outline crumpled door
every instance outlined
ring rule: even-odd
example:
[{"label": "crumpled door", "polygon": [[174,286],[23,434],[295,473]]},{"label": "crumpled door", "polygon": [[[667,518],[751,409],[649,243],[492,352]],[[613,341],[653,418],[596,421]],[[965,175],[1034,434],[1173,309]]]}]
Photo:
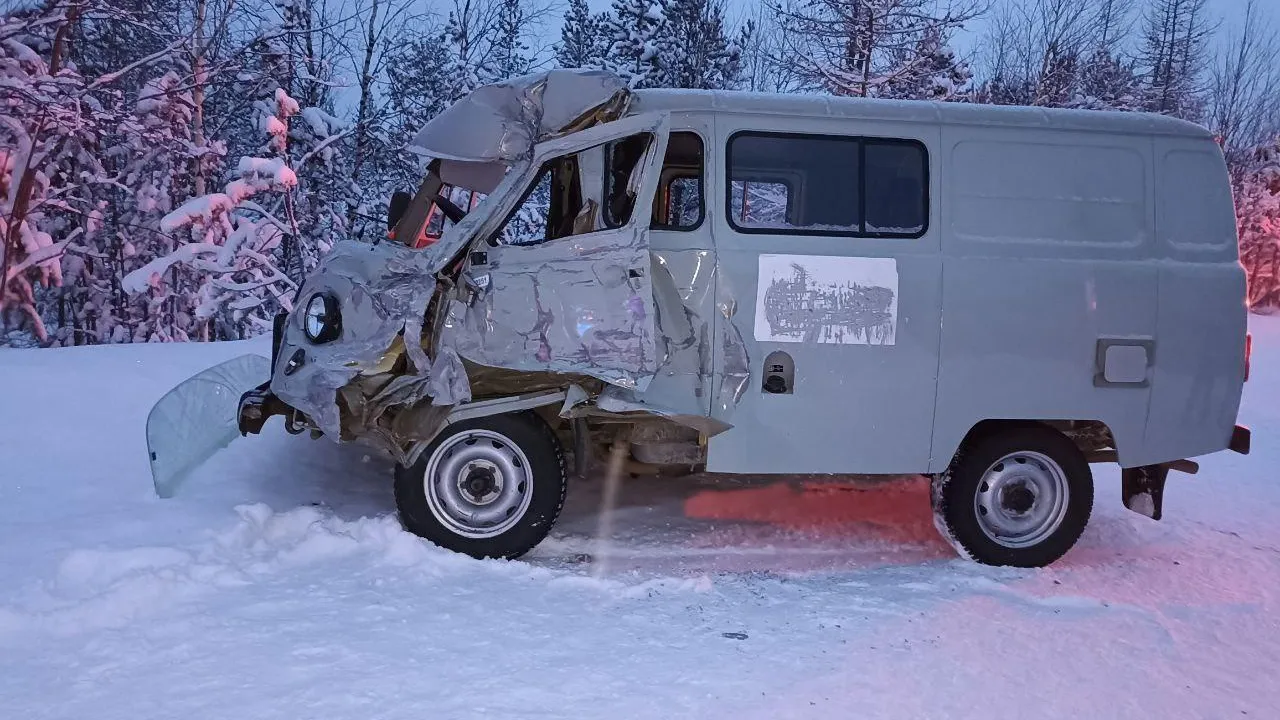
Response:
[{"label": "crumpled door", "polygon": [[522,200],[488,242],[474,245],[461,281],[473,289],[468,302],[457,300],[450,309],[448,325],[454,334],[454,345],[463,357],[481,365],[528,371],[548,371],[588,375],[622,387],[644,390],[657,369],[648,236],[652,204],[667,143],[669,122],[666,113],[650,113],[612,122],[537,145],[532,165],[540,169]]}]

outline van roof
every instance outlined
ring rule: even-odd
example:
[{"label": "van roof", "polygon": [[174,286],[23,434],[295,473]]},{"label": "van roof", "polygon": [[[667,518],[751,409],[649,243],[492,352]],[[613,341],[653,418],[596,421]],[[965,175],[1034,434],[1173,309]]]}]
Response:
[{"label": "van roof", "polygon": [[1094,132],[1176,136],[1212,139],[1212,134],[1204,127],[1187,121],[1153,113],[1088,110],[925,101],[875,99],[819,95],[779,94],[720,90],[643,89],[634,91],[633,112],[654,111],[708,111],[926,123],[930,124],[1036,128]]}]

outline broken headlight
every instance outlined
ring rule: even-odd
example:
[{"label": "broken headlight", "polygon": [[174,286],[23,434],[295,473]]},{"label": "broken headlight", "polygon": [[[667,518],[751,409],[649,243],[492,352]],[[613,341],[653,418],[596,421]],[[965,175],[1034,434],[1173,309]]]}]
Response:
[{"label": "broken headlight", "polygon": [[333,296],[326,293],[319,293],[312,296],[305,309],[303,320],[303,328],[305,333],[310,341],[317,344],[327,343],[338,338],[341,333],[341,317],[338,300]]}]

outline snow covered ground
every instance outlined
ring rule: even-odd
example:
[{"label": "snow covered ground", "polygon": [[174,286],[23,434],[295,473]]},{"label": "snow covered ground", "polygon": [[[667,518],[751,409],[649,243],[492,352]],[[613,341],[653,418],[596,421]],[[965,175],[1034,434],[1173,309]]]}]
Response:
[{"label": "snow covered ground", "polygon": [[525,562],[476,561],[437,549],[400,530],[393,516],[388,462],[360,448],[286,435],[275,421],[265,436],[235,441],[167,501],[153,496],[142,430],[149,406],[170,387],[203,367],[264,344],[160,345],[0,351],[0,718],[253,718],[257,720],[408,718],[1199,718],[1274,717],[1280,698],[1280,488],[1280,319],[1254,319],[1254,376],[1247,388],[1242,420],[1254,429],[1254,453],[1205,457],[1200,475],[1171,477],[1163,522],[1151,522],[1121,508],[1118,472],[1098,465],[1094,521],[1077,547],[1052,568],[1034,571],[983,568],[957,559],[932,529],[924,481],[910,478],[873,485],[795,479],[713,484],[706,479],[640,479],[625,486],[609,544],[596,540],[599,483],[578,484],[556,533]]}]

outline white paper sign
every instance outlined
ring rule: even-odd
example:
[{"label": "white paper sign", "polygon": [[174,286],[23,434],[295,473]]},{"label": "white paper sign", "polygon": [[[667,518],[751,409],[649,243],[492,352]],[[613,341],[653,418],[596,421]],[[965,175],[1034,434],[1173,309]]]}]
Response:
[{"label": "white paper sign", "polygon": [[762,254],[759,258],[754,334],[756,341],[833,344],[890,345],[895,343],[898,309],[898,273],[895,259],[887,258]]}]

